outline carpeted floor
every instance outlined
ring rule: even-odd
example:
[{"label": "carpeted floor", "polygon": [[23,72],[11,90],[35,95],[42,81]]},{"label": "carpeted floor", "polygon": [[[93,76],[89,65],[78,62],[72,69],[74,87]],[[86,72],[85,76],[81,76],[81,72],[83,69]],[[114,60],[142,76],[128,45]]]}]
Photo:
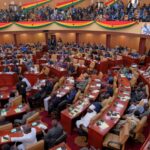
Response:
[{"label": "carpeted floor", "polygon": [[[79,150],[83,147],[78,147],[74,142],[76,137],[78,136],[76,132],[72,132],[74,133],[70,135],[70,134],[68,135],[67,140],[67,144],[70,146],[71,150]],[[134,141],[130,139],[129,141],[128,139],[125,150],[140,150],[140,148],[142,144],[135,142]],[[46,111],[42,111],[40,115],[41,115],[41,118],[43,122],[47,123],[49,128],[51,127],[51,121],[50,117],[47,117],[47,113]],[[149,129],[150,131],[149,126],[148,126],[144,128],[144,134],[146,138],[150,132],[149,133]]]}]

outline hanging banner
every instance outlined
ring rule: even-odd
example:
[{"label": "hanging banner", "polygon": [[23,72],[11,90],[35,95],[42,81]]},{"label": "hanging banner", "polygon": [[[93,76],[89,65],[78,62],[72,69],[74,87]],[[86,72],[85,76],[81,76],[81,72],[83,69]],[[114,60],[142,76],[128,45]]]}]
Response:
[{"label": "hanging banner", "polygon": [[97,24],[104,28],[111,30],[120,29],[130,27],[134,25],[135,24],[137,23],[134,21],[96,21]]},{"label": "hanging banner", "polygon": [[107,6],[111,6],[115,4],[117,0],[109,0],[103,4],[105,4],[105,6],[109,7]]},{"label": "hanging banner", "polygon": [[28,28],[39,28],[47,26],[53,23],[54,22],[44,21],[38,21],[34,22],[28,21],[30,22],[27,21],[25,22],[16,22],[16,26],[17,25],[21,27]]},{"label": "hanging banner", "polygon": [[12,24],[13,23],[0,23],[0,30],[10,27]]},{"label": "hanging banner", "polygon": [[87,26],[92,24],[94,21],[57,21],[56,23],[59,25],[64,26],[62,27],[73,28],[79,28]]},{"label": "hanging banner", "polygon": [[23,4],[21,8],[25,10],[27,10],[41,6],[51,1],[52,0],[39,0],[35,2],[31,2]]},{"label": "hanging banner", "polygon": [[69,0],[67,1],[58,3],[56,6],[57,9],[65,9],[78,4],[79,3],[83,1],[84,0]]}]

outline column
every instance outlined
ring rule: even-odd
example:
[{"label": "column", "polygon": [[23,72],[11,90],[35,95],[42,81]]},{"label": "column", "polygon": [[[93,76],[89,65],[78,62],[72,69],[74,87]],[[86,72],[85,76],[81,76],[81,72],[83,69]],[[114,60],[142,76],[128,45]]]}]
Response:
[{"label": "column", "polygon": [[16,47],[18,43],[17,42],[17,36],[18,35],[14,34],[13,33],[14,43]]},{"label": "column", "polygon": [[111,47],[111,35],[110,34],[106,34],[106,47],[109,48]]},{"label": "column", "polygon": [[79,35],[81,34],[77,33],[76,34],[76,38],[75,36],[76,40],[75,38],[76,42],[77,43],[81,42],[79,40]]},{"label": "column", "polygon": [[144,54],[146,50],[146,38],[142,37],[140,38],[139,47],[139,52],[140,54]]},{"label": "column", "polygon": [[45,42],[47,46],[48,44],[48,31],[46,31],[45,34]]}]

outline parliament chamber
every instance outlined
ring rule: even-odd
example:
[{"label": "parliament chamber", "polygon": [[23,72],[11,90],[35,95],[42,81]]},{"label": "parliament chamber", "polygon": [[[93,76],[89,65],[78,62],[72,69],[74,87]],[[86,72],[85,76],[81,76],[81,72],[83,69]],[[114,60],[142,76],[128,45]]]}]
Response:
[{"label": "parliament chamber", "polygon": [[150,150],[150,0],[44,0],[24,0],[20,1],[14,0],[1,0],[0,3],[0,100],[0,150],[113,150]]}]

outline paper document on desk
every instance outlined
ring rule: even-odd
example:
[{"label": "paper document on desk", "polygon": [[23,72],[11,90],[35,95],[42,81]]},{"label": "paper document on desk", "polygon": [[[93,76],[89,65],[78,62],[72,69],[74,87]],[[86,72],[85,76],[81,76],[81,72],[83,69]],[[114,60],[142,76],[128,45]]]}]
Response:
[{"label": "paper document on desk", "polygon": [[71,88],[67,86],[63,89],[68,90]]},{"label": "paper document on desk", "polygon": [[117,107],[121,108],[125,107],[121,104],[117,104]]},{"label": "paper document on desk", "polygon": [[43,124],[40,123],[38,126],[40,128],[46,130],[47,128],[47,126]]},{"label": "paper document on desk", "polygon": [[99,91],[100,90],[95,90],[91,93],[98,93]]},{"label": "paper document on desk", "polygon": [[102,85],[100,84],[96,84],[97,87],[100,87]]},{"label": "paper document on desk", "polygon": [[[2,143],[7,142],[8,142],[10,137],[8,136],[10,135],[5,135],[5,136],[1,137],[1,141]],[[6,137],[7,139],[4,138]]]},{"label": "paper document on desk", "polygon": [[17,108],[15,110],[16,114],[17,113],[21,112],[21,109]]},{"label": "paper document on desk", "polygon": [[55,95],[60,98],[63,96],[60,94]]},{"label": "paper document on desk", "polygon": [[89,95],[89,98],[94,98],[94,96],[93,95]]},{"label": "paper document on desk", "polygon": [[125,76],[124,74],[120,74],[120,75],[123,79]]},{"label": "paper document on desk", "polygon": [[1,116],[6,116],[7,114],[7,112],[1,112]]},{"label": "paper document on desk", "polygon": [[66,69],[62,68],[61,67],[60,71],[64,71]]},{"label": "paper document on desk", "polygon": [[103,130],[109,127],[109,125],[105,122],[101,122],[101,125],[98,126]]}]

